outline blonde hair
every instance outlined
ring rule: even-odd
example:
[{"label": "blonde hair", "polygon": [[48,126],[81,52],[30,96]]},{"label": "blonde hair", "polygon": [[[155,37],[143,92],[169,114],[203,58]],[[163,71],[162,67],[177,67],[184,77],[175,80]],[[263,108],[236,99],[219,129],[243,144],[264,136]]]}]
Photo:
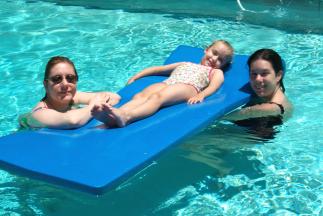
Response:
[{"label": "blonde hair", "polygon": [[208,46],[208,48],[209,48],[216,44],[216,43],[220,43],[224,44],[227,48],[229,52],[228,53],[225,57],[226,61],[225,65],[222,67],[226,67],[232,63],[232,61],[234,53],[234,49],[230,43],[228,41],[224,40],[216,40],[212,42],[213,43]]}]

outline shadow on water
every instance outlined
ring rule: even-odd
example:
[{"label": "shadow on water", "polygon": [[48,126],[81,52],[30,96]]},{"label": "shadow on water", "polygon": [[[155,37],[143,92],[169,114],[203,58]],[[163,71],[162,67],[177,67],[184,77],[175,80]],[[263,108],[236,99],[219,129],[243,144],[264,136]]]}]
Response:
[{"label": "shadow on water", "polygon": [[[193,181],[186,182],[186,187],[177,188],[177,194],[165,201],[154,211],[161,215],[171,215],[176,210],[185,208],[194,204],[189,204],[192,200],[203,203],[208,195],[213,194],[214,198],[218,199],[224,202],[231,199],[243,191],[247,191],[255,187],[265,189],[266,183],[264,179],[265,175],[262,171],[264,165],[258,160],[259,152],[253,148],[256,145],[263,145],[272,141],[275,135],[270,136],[271,138],[260,136],[260,134],[246,128],[224,122],[220,122],[209,127],[196,136],[182,143],[178,148],[178,156],[188,160],[186,162],[188,166],[186,173],[180,173],[181,179],[188,179],[193,175],[200,173],[199,178]],[[212,208],[210,212],[215,212],[219,211],[220,216],[223,209],[214,210],[216,207]],[[271,129],[276,133],[278,129]],[[254,182],[250,185],[246,182]]]},{"label": "shadow on water", "polygon": [[[139,0],[135,1],[131,0],[117,1],[112,0],[106,1],[102,1],[96,0],[92,1],[76,0],[43,0],[54,3],[58,5],[69,6],[81,6],[90,9],[117,10],[121,10],[133,13],[147,13],[168,14],[174,18],[181,19],[187,17],[203,18],[214,17],[246,23],[271,27],[285,31],[300,33],[312,33],[323,34],[323,28],[323,5],[322,0],[306,1],[284,0],[275,0],[277,1],[268,0],[259,2],[255,0],[229,0],[225,1],[219,0],[202,1],[190,0],[182,2],[167,0],[158,0],[154,1],[146,0]],[[26,1],[32,3],[38,2],[33,0]]]},{"label": "shadow on water", "polygon": [[258,161],[253,159],[258,154],[251,148],[255,145],[261,145],[267,142],[271,142],[272,137],[268,140],[268,136],[264,137],[260,136],[253,131],[242,127],[239,127],[233,124],[222,122],[209,127],[197,136],[185,142],[180,146],[184,151],[182,156],[190,160],[198,162],[208,166],[213,170],[211,175],[222,177],[229,175],[233,175],[242,173],[246,174],[249,178],[258,178],[263,175],[258,168],[262,164]]}]

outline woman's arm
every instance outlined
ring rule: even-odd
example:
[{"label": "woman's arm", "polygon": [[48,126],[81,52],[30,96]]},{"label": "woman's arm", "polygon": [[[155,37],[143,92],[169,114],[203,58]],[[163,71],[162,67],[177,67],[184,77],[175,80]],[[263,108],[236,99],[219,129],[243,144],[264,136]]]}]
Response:
[{"label": "woman's arm", "polygon": [[82,108],[74,109],[70,110],[66,112],[59,112],[54,109],[47,108],[41,107],[36,107],[33,112],[23,116],[23,119],[20,119],[21,124],[33,128],[40,128],[44,127],[48,128],[67,129],[77,128],[82,126],[88,122],[92,117],[91,110],[94,105],[98,104],[105,103],[108,98],[106,95],[97,95],[91,99],[88,106]]},{"label": "woman's arm", "polygon": [[193,104],[201,102],[207,97],[211,95],[213,93],[218,89],[219,89],[222,84],[224,80],[224,76],[222,70],[216,69],[214,69],[213,77],[212,78],[208,86],[202,91],[195,96],[189,99],[188,102],[189,104]]},{"label": "woman's arm", "polygon": [[64,113],[59,112],[53,109],[45,109],[37,110],[37,111],[26,116],[24,121],[29,127],[34,128],[40,128],[47,127],[45,128],[67,129],[78,128],[85,124],[92,118],[90,106],[86,106],[86,107],[68,111]]},{"label": "woman's arm", "polygon": [[168,75],[178,66],[184,62],[178,62],[180,63],[168,64],[170,65],[156,66],[147,68],[141,71],[132,77],[128,80],[127,84],[129,84],[142,77],[153,75]]},{"label": "woman's arm", "polygon": [[118,94],[110,92],[77,92],[73,99],[75,104],[89,104],[92,99],[97,96],[107,97],[110,105],[112,105],[112,106],[116,104],[120,101],[121,97]]},{"label": "woman's arm", "polygon": [[276,104],[266,103],[262,103],[264,104],[259,104],[243,108],[232,112],[222,118],[224,120],[234,121],[247,119],[254,118],[272,116],[276,116],[281,115],[281,109]]},{"label": "woman's arm", "polygon": [[[255,118],[273,116],[282,116],[285,120],[291,117],[293,111],[293,107],[292,105],[284,93],[280,90],[278,90],[275,96],[269,101],[254,105],[253,105],[236,110],[223,117],[224,120],[228,120],[233,121]],[[256,99],[258,98],[254,98],[252,99]]]}]

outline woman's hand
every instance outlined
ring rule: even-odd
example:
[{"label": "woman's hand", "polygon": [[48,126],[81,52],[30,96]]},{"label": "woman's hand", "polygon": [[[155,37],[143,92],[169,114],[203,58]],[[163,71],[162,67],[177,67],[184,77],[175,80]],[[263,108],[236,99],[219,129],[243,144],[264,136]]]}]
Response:
[{"label": "woman's hand", "polygon": [[101,93],[97,93],[94,97],[91,98],[89,105],[90,109],[95,106],[99,106],[104,103],[108,103],[109,105],[110,99],[110,95],[108,93],[104,92],[99,92]]}]

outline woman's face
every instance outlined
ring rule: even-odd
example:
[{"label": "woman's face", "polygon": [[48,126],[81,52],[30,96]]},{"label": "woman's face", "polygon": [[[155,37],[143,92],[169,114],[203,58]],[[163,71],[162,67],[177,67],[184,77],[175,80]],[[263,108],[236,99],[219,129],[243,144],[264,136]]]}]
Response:
[{"label": "woman's face", "polygon": [[249,75],[250,75],[250,83],[252,88],[257,95],[258,96],[264,98],[270,98],[279,87],[279,83],[282,77],[282,71],[279,71],[276,75],[271,63],[268,61],[261,59],[259,59],[251,63]]},{"label": "woman's face", "polygon": [[49,98],[53,101],[55,101],[59,103],[70,103],[74,96],[75,96],[76,90],[77,79],[76,76],[73,66],[65,62],[61,62],[52,67],[49,74],[48,78],[44,81],[44,85],[46,90],[47,96]]}]

